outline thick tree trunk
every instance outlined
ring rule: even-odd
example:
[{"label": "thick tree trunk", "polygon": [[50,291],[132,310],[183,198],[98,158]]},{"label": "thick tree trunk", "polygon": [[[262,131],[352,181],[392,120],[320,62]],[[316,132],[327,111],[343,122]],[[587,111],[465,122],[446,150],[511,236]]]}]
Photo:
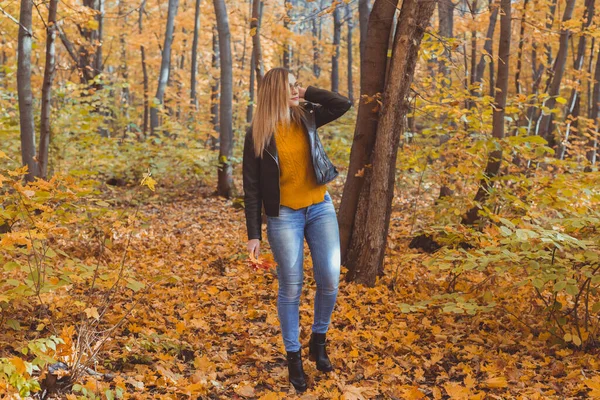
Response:
[{"label": "thick tree trunk", "polygon": [[[171,53],[174,31],[174,20],[177,13],[178,4],[178,0],[169,0],[166,30],[165,35],[162,53],[162,58],[158,84],[157,91],[155,97],[158,104],[162,105],[163,103],[165,91],[169,77],[171,62]],[[159,119],[159,108],[155,106],[151,108],[151,131],[153,135],[158,128],[160,127]]]},{"label": "thick tree trunk", "polygon": [[[500,40],[498,55],[499,60],[498,64],[497,81],[493,112],[492,136],[498,141],[504,138],[504,122],[509,76],[509,66],[511,34],[511,0],[501,0],[500,7],[501,7]],[[479,189],[474,200],[477,203],[483,202],[487,197],[492,184],[491,179],[497,175],[500,169],[502,157],[502,149],[490,151],[488,162],[486,168],[484,177],[480,183]],[[463,224],[473,224],[478,218],[479,207],[476,203],[476,205],[469,210],[463,218]]]},{"label": "thick tree trunk", "polygon": [[219,195],[228,198],[232,197],[234,193],[231,160],[233,145],[232,114],[233,100],[233,76],[232,59],[230,39],[230,32],[225,0],[213,0],[215,10],[219,40],[220,66],[220,84],[221,88],[220,101],[220,137],[218,177],[218,186],[217,190]]},{"label": "thick tree trunk", "polygon": [[347,73],[348,93],[348,97],[351,102],[354,103],[354,98],[353,91],[354,93],[353,82],[353,39],[352,41],[353,30],[352,11],[350,5],[346,3],[346,10],[347,32]]},{"label": "thick tree trunk", "polygon": [[28,172],[25,178],[28,182],[33,181],[36,177],[40,176],[38,164],[35,159],[36,154],[35,133],[33,106],[33,97],[31,85],[31,63],[32,41],[32,18],[33,0],[21,0],[18,37],[18,50],[17,83],[19,110],[21,149],[23,165],[28,166]]},{"label": "thick tree trunk", "polygon": [[[493,59],[493,37],[499,11],[499,6],[490,3],[490,16],[486,36],[485,42],[483,47],[483,51],[475,72],[474,77],[474,83],[481,83],[484,75],[486,63],[486,59],[489,58],[492,63]],[[493,85],[492,81],[490,84]]]},{"label": "thick tree trunk", "polygon": [[[569,140],[570,132],[573,125],[576,122],[579,115],[579,108],[580,94],[578,89],[573,87],[570,94],[565,117],[565,121],[567,125],[564,137],[558,145],[558,149],[556,153],[556,157],[561,160],[563,160],[566,152],[567,144]],[[573,66],[574,71],[580,71],[583,67],[586,48],[586,40],[587,38],[585,32],[590,25],[593,19],[594,13],[595,0],[586,0],[585,7],[584,19],[582,23],[582,32],[579,38],[576,57]],[[578,83],[577,88],[581,84],[581,79],[577,78]]]},{"label": "thick tree trunk", "polygon": [[264,68],[260,36],[262,16],[263,2],[262,0],[252,0],[252,16],[250,24],[252,35],[254,68],[257,82],[257,85],[260,86],[264,72]]},{"label": "thick tree trunk", "polygon": [[50,119],[51,113],[51,92],[52,84],[55,72],[56,54],[55,44],[56,34],[57,12],[58,0],[50,0],[48,7],[49,11],[48,15],[46,45],[46,57],[42,90],[40,132],[40,141],[38,157],[40,177],[46,179],[48,175],[48,158],[51,129],[51,123]]},{"label": "thick tree trunk", "polygon": [[400,13],[398,27],[394,41],[392,60],[390,65],[389,78],[385,91],[381,119],[378,126],[373,156],[373,172],[369,192],[366,198],[368,204],[367,221],[363,237],[355,237],[348,261],[348,266],[356,282],[370,286],[374,285],[378,274],[382,268],[386,247],[394,188],[396,159],[400,137],[404,131],[405,118],[409,105],[406,98],[409,94],[421,41],[435,7],[435,1],[404,0]]},{"label": "thick tree trunk", "polygon": [[597,57],[594,78],[594,86],[592,94],[592,105],[590,117],[595,123],[596,128],[591,137],[588,144],[589,145],[589,149],[586,155],[588,160],[592,165],[596,165],[597,158],[598,138],[600,134],[600,50],[597,54]]},{"label": "thick tree trunk", "polygon": [[[368,177],[371,173],[371,169],[367,166],[371,161],[379,117],[379,112],[375,97],[380,96],[384,90],[389,37],[392,26],[392,21],[388,16],[394,14],[397,6],[397,0],[376,0],[369,17],[367,41],[370,45],[365,47],[361,62],[360,88],[361,92],[361,98],[359,106],[347,177],[345,183],[338,216],[341,246],[342,261],[345,265],[348,247],[354,234],[361,236],[364,228],[364,221],[360,220],[355,223],[355,218],[359,218],[357,207],[363,185],[369,185]],[[365,101],[363,96],[368,96],[372,101]]]},{"label": "thick tree trunk", "polygon": [[[438,0],[438,15],[439,33],[442,38],[448,39],[453,38],[453,21],[455,5],[452,0]],[[449,68],[451,54],[446,46],[443,53],[443,59],[440,59],[438,65],[439,71],[446,79],[451,79]]]},{"label": "thick tree trunk", "polygon": [[369,0],[359,0],[358,11],[359,9],[359,18],[360,40],[360,59],[362,60],[365,54],[365,48],[367,41],[367,37],[369,17],[370,11],[369,4]]},{"label": "thick tree trunk", "polygon": [[339,62],[340,50],[341,28],[341,20],[339,7],[336,7],[333,13],[333,20],[334,25],[333,34],[333,41],[332,43],[334,47],[331,64],[331,89],[334,93],[339,91]]},{"label": "thick tree trunk", "polygon": [[[544,104],[548,109],[553,109],[556,104],[556,97],[559,95],[560,87],[566,66],[568,51],[569,41],[571,34],[571,30],[563,27],[561,30],[559,48],[553,68],[551,81],[548,93],[550,97]],[[542,112],[538,121],[537,134],[545,139],[548,143],[550,147],[554,147],[555,143],[552,126],[552,114],[545,114]],[[576,0],[567,0],[562,22],[564,23],[571,20]]]},{"label": "thick tree trunk", "polygon": [[195,20],[191,54],[191,70],[190,95],[191,103],[197,110],[198,106],[198,102],[196,89],[197,87],[197,78],[196,78],[198,67],[198,45],[200,25],[200,17],[201,15],[200,10],[201,0],[196,0],[195,5]]}]

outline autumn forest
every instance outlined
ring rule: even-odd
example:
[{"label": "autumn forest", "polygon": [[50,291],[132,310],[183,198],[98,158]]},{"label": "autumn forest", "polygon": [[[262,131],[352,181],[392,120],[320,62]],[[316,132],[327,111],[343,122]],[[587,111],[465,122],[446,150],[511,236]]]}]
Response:
[{"label": "autumn forest", "polygon": [[[57,399],[490,399],[494,398],[551,399],[600,398],[600,174],[598,170],[600,127],[600,4],[589,0],[0,0],[0,398]],[[340,175],[326,185],[336,211],[340,235],[341,279],[326,343],[334,370],[325,374],[307,359],[316,283],[309,246],[304,247],[304,277],[299,316],[308,390],[300,394],[290,384],[278,317],[278,268],[265,233],[258,258],[247,251],[244,139],[255,115],[265,74],[273,67],[287,67],[301,88],[319,88],[345,96],[353,105],[342,117],[317,129],[320,144]]]}]

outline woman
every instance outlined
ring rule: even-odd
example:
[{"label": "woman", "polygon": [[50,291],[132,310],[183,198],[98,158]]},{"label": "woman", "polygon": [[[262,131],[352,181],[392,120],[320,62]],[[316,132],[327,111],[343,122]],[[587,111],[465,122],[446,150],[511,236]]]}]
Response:
[{"label": "woman", "polygon": [[277,304],[277,310],[288,362],[289,378],[296,390],[302,392],[307,389],[302,364],[299,337],[299,302],[303,281],[303,250],[305,237],[310,248],[315,279],[317,286],[314,309],[314,321],[309,347],[309,356],[320,371],[330,372],[333,368],[326,352],[326,336],[337,295],[340,270],[339,234],[335,210],[325,185],[337,176],[338,172],[327,156],[316,132],[317,128],[342,116],[351,107],[351,102],[341,95],[313,87],[303,88],[286,68],[274,68],[265,74],[259,89],[256,113],[245,137],[243,161],[243,178],[245,197],[245,209],[248,238],[247,248],[251,255],[258,258],[261,236],[261,208],[263,204],[267,218],[267,237],[276,262],[279,285]]}]

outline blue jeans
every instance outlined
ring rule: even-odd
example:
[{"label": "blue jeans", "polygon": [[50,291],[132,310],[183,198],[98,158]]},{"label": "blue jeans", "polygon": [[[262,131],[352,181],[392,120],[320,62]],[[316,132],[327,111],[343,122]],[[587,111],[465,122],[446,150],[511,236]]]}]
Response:
[{"label": "blue jeans", "polygon": [[307,207],[296,210],[284,206],[280,207],[279,217],[267,217],[267,236],[276,263],[279,286],[277,304],[278,315],[286,351],[298,351],[301,347],[299,340],[299,305],[303,282],[304,237],[309,246],[313,263],[313,270],[317,288],[314,305],[314,323],[311,330],[316,333],[327,333],[337,296],[340,271],[340,245],[339,232],[336,214],[330,195],[326,192],[324,201]]}]

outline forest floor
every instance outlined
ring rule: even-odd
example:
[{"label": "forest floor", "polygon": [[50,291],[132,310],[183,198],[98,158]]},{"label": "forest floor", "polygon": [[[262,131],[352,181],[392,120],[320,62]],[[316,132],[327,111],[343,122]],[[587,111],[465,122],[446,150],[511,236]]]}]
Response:
[{"label": "forest floor", "polygon": [[[141,281],[149,282],[157,275],[177,276],[179,280],[164,280],[135,293],[130,290],[119,291],[106,318],[107,327],[114,323],[134,304],[133,311],[98,355],[98,371],[110,374],[108,378],[99,380],[91,376],[81,384],[92,390],[120,387],[125,389],[127,398],[276,399],[348,399],[495,398],[586,398],[600,396],[600,360],[597,355],[550,343],[549,336],[537,327],[509,315],[520,315],[528,300],[515,301],[491,312],[472,315],[444,313],[438,307],[415,313],[401,313],[400,305],[445,292],[448,285],[445,277],[430,274],[423,263],[431,256],[408,249],[410,230],[405,217],[411,214],[400,205],[394,210],[386,261],[386,273],[372,289],[341,281],[338,300],[328,337],[328,349],[336,371],[329,374],[320,373],[306,357],[315,288],[308,249],[305,249],[305,283],[301,303],[301,340],[310,389],[298,397],[289,384],[276,310],[277,281],[274,268],[256,271],[249,266],[245,251],[246,236],[243,210],[203,189],[205,194],[177,198],[174,202],[149,201],[139,209],[139,221],[127,247],[125,237],[119,240],[102,256],[117,263],[126,251],[126,268]],[[69,325],[69,294],[56,292],[51,302],[56,318],[54,325]],[[75,245],[70,251],[82,259],[94,257],[93,249]],[[0,332],[2,343],[14,341],[15,332]],[[267,242],[262,242],[262,259],[271,260]]]}]

